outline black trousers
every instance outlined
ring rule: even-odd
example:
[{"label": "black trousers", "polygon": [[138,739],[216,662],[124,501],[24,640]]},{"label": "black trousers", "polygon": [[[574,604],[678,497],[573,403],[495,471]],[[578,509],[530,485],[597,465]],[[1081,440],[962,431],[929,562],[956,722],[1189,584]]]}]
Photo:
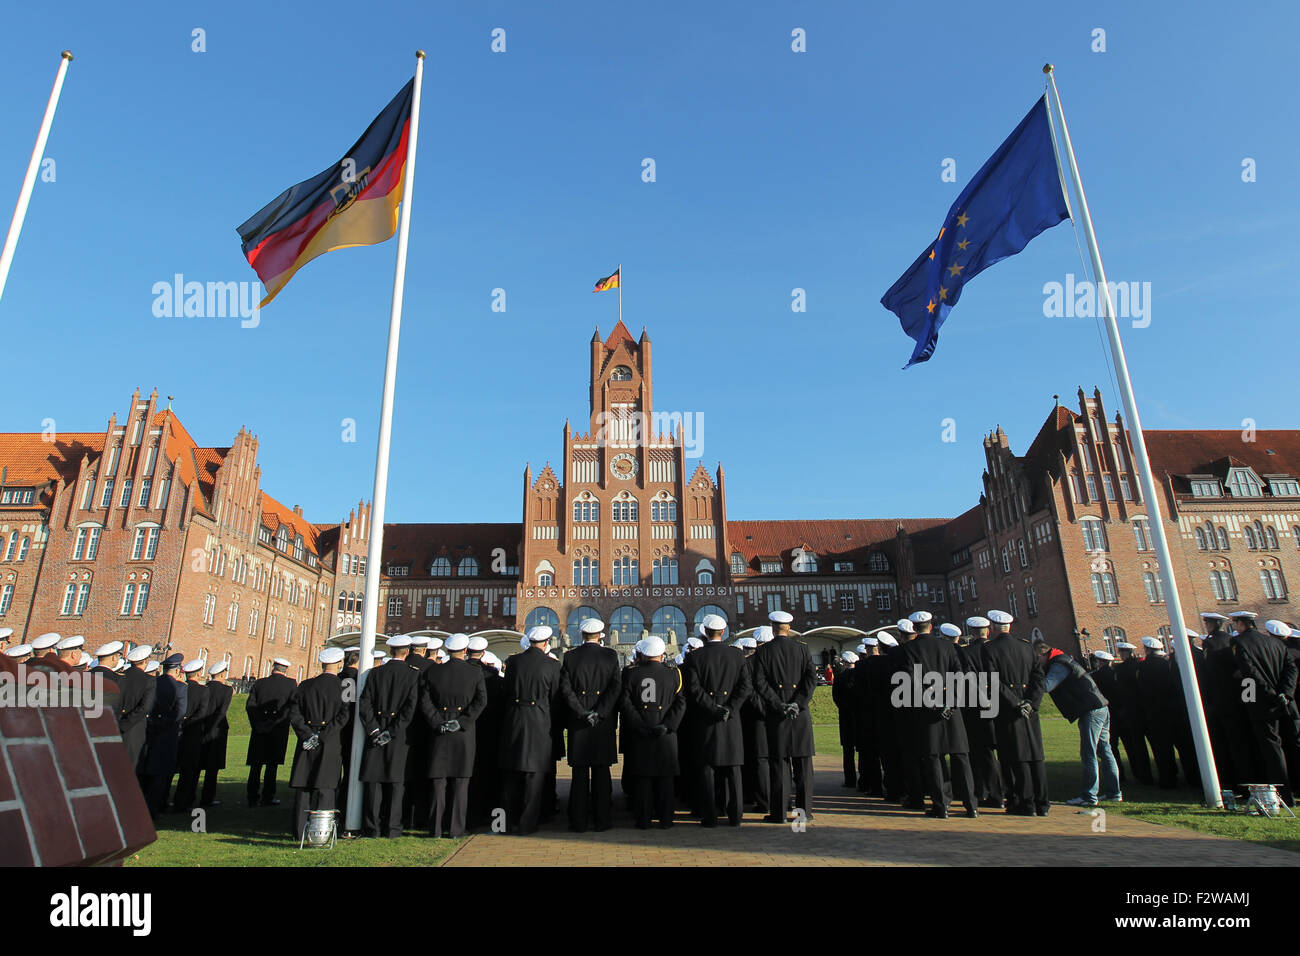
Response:
[{"label": "black trousers", "polygon": [[172,810],[177,811],[188,811],[195,805],[201,768],[196,765],[187,765],[179,768],[176,788],[172,800]]},{"label": "black trousers", "polygon": [[810,821],[813,817],[811,806],[813,798],[813,773],[811,757],[770,757],[770,785],[768,818],[784,822],[786,813],[790,805],[792,773],[796,808],[803,811],[803,818]]},{"label": "black trousers", "polygon": [[572,777],[568,803],[568,817],[570,829],[584,833],[590,820],[597,831],[611,827],[613,810],[612,799],[612,779],[609,765],[572,766]]},{"label": "black trousers", "polygon": [[971,743],[970,760],[976,798],[980,801],[989,801],[999,804],[1003,799],[1002,779],[995,749],[992,745],[977,744]]},{"label": "black trousers", "polygon": [[301,841],[310,810],[328,810],[335,809],[336,803],[336,789],[322,790],[303,788],[295,790],[295,796],[293,804],[293,837]]},{"label": "black trousers", "polygon": [[545,791],[547,774],[543,772],[509,771],[507,786],[507,819],[513,826],[513,832],[519,835],[528,835],[536,832],[542,813],[544,801],[547,795]]},{"label": "black trousers", "polygon": [[1119,756],[1118,745],[1122,744],[1134,777],[1140,784],[1151,785],[1154,781],[1151,763],[1146,744],[1144,730],[1140,724],[1125,721],[1117,724],[1112,723],[1111,740],[1118,761]]},{"label": "black trousers", "polygon": [[1277,785],[1281,796],[1289,805],[1291,797],[1288,773],[1278,719],[1267,719],[1251,714],[1249,726],[1260,751],[1264,779],[1260,781],[1243,781],[1247,783],[1260,782],[1271,783]]},{"label": "black trousers", "polygon": [[[260,803],[264,805],[269,804],[276,796],[277,776],[279,764],[267,764],[250,765],[247,787],[247,799],[250,804],[255,805]],[[259,775],[263,776],[260,795],[258,786],[259,780]]]},{"label": "black trousers", "polygon": [[431,778],[432,817],[429,822],[430,836],[437,838],[447,831],[452,839],[463,836],[466,831],[466,824],[468,803],[469,778]]},{"label": "black trousers", "polygon": [[726,766],[716,767],[705,764],[697,768],[697,802],[700,807],[700,818],[703,825],[708,826],[716,825],[720,809],[719,804],[723,803],[729,824],[739,826],[743,816],[741,766]]},{"label": "black trousers", "polygon": [[882,762],[874,734],[865,732],[857,742],[858,754],[858,768],[857,788],[860,792],[878,796],[883,795],[883,783]]},{"label": "black trousers", "polygon": [[1048,795],[1046,766],[1045,761],[1003,760],[1002,767],[1010,775],[1011,785],[1007,790],[1009,808],[1027,808],[1033,810],[1046,810],[1050,808],[1050,800]]},{"label": "black trousers", "polygon": [[146,802],[151,816],[155,818],[166,808],[172,777],[171,773],[159,773],[147,775],[141,778],[145,792]]},{"label": "black trousers", "polygon": [[366,835],[378,837],[396,838],[402,836],[403,822],[402,810],[405,787],[405,781],[394,782],[368,782],[364,784],[363,831]]},{"label": "black trousers", "polygon": [[770,811],[771,795],[771,758],[764,756],[755,756],[753,760],[754,781],[753,800],[754,809],[758,812],[766,813]]},{"label": "black trousers", "polygon": [[500,773],[494,766],[483,764],[475,767],[469,783],[468,794],[468,809],[467,824],[472,827],[478,827],[491,822],[493,812],[503,806],[502,786]]},{"label": "black trousers", "polygon": [[661,828],[672,827],[674,812],[674,776],[656,776],[636,775],[628,781],[632,787],[633,813],[637,828],[649,829],[652,818],[657,819]]},{"label": "black trousers", "polygon": [[1258,782],[1260,771],[1256,764],[1255,755],[1257,751],[1249,722],[1237,712],[1226,708],[1216,709],[1207,715],[1207,722],[1221,788],[1239,790],[1244,783]]},{"label": "black trousers", "polygon": [[413,829],[423,828],[432,815],[432,795],[430,778],[420,776],[406,779],[401,806],[402,822],[406,828]]},{"label": "black trousers", "polygon": [[977,802],[974,793],[974,785],[971,765],[967,754],[950,754],[951,773],[943,755],[927,754],[921,756],[918,761],[924,789],[930,794],[933,807],[946,811],[952,801],[954,788],[951,779],[956,776],[958,796],[967,808],[976,808]]},{"label": "black trousers", "polygon": [[859,779],[859,774],[857,766],[857,754],[855,746],[851,741],[847,743],[841,741],[845,786],[856,789]]},{"label": "black trousers", "polygon": [[200,793],[200,806],[206,807],[211,805],[214,802],[220,769],[210,767],[204,770],[203,777],[203,782]]}]

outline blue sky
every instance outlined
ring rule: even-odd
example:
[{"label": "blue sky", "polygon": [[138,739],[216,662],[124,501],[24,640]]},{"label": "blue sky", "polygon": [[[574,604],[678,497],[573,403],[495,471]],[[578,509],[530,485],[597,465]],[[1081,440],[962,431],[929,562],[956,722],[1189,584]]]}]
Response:
[{"label": "blue sky", "polygon": [[[0,311],[5,392],[0,430],[98,430],[136,387],[176,396],[175,409],[201,444],[226,445],[242,424],[260,435],[264,488],[319,521],[335,521],[370,493],[395,243],[331,253],[304,268],[250,330],[234,319],[155,319],[151,286],[178,273],[194,281],[253,280],[234,228],[285,188],[335,162],[413,72],[415,47],[428,50],[393,443],[389,521],[518,521],[524,463],[559,465],[562,423],[586,418],[588,339],[616,322],[617,294],[591,295],[592,282],[624,263],[624,322],[654,339],[657,409],[704,414],[703,462],[726,468],[732,519],[955,515],[978,501],[984,433],[1000,423],[1022,453],[1059,395],[1100,385],[1111,411],[1120,407],[1095,320],[1043,317],[1043,283],[1085,274],[1069,222],[1053,229],[967,286],[929,364],[901,371],[913,345],[878,299],[935,234],[958,191],[1043,91],[1042,62],[1054,62],[1110,280],[1152,283],[1150,327],[1122,330],[1146,427],[1300,426],[1284,391],[1294,369],[1293,309],[1280,284],[1297,260],[1290,243],[1299,206],[1290,45],[1300,18],[1294,3],[1253,3],[1248,13],[1199,4],[998,5],[830,2],[354,4],[25,4],[9,11],[0,44],[0,199],[7,214],[20,182],[62,48],[75,53],[48,148],[58,178],[38,184]],[[807,312],[791,312],[791,289],[806,289]],[[792,29],[807,31],[807,53],[791,52]],[[957,183],[941,182],[943,159],[956,159]],[[641,182],[642,158],[655,159],[657,182]],[[1243,158],[1257,161],[1257,182],[1242,183]],[[492,289],[506,289],[507,311],[491,311]],[[357,442],[341,441],[344,418],[357,420]],[[957,442],[941,442],[943,419],[955,419]],[[506,30],[506,53],[489,50],[496,27]],[[1090,51],[1096,27],[1106,30],[1106,53]],[[206,52],[191,51],[193,29],[206,30]]]}]

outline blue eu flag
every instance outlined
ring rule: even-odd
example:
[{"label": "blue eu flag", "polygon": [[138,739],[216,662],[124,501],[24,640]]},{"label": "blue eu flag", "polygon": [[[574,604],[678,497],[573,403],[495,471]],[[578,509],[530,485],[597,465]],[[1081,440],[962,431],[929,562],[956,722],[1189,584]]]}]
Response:
[{"label": "blue eu flag", "polygon": [[883,305],[898,316],[904,332],[917,342],[907,366],[929,360],[935,350],[939,329],[960,296],[965,283],[991,265],[1022,250],[1034,236],[1069,217],[1069,208],[1053,148],[1045,94],[967,185],[949,211],[935,243],[924,251],[881,299]]}]

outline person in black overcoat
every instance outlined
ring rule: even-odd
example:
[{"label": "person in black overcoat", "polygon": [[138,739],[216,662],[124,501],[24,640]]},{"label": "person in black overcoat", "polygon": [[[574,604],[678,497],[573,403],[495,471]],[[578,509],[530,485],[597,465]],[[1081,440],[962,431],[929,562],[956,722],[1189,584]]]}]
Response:
[{"label": "person in black overcoat", "polygon": [[[910,758],[918,761],[923,790],[931,796],[930,816],[946,819],[954,790],[965,805],[967,817],[978,815],[973,779],[968,756],[969,748],[963,717],[959,705],[965,697],[949,696],[946,691],[967,674],[965,663],[949,635],[940,636],[933,633],[930,612],[921,612],[913,616],[914,638],[902,645],[902,656],[912,688],[911,699],[906,701],[911,718]],[[924,691],[924,681],[937,679],[929,675],[936,675],[944,690],[939,701],[928,700]],[[922,689],[918,699],[914,676],[920,670]],[[946,755],[951,761],[951,778],[944,760]],[[952,777],[956,777],[957,785],[953,786]]]},{"label": "person in black overcoat", "polygon": [[839,659],[842,663],[835,667],[834,679],[831,685],[832,700],[836,707],[840,745],[842,750],[844,777],[845,788],[857,789],[862,775],[859,770],[857,744],[860,735],[857,724],[855,681],[857,675],[855,671],[859,658],[854,651],[843,651]]},{"label": "person in black overcoat", "polygon": [[200,761],[204,774],[199,803],[203,807],[217,806],[220,802],[215,797],[219,773],[225,767],[229,726],[227,714],[233,695],[233,687],[224,680],[229,664],[223,661],[209,668],[209,678],[206,687],[208,702]]},{"label": "person in black overcoat", "polygon": [[295,687],[289,702],[289,723],[297,738],[289,783],[296,790],[293,811],[293,837],[301,840],[310,810],[334,810],[342,763],[340,734],[346,719],[347,706],[344,701],[340,673],[344,653],[338,648],[325,648],[318,656],[323,672]]},{"label": "person in black overcoat", "polygon": [[[996,754],[996,746],[993,717],[982,715],[980,706],[976,704],[961,709],[969,744],[972,774],[979,807],[1003,809],[1005,805],[1001,772]],[[968,673],[979,675],[985,672],[984,660],[988,641],[990,622],[982,616],[973,616],[966,620],[970,641],[959,649]]]},{"label": "person in black overcoat", "polygon": [[769,810],[765,822],[784,823],[790,807],[791,777],[793,772],[795,791],[795,808],[804,820],[812,820],[813,781],[812,758],[816,753],[809,707],[817,685],[816,670],[807,646],[794,640],[789,633],[793,617],[789,612],[775,611],[769,615],[774,633],[772,641],[760,646],[755,655],[755,693],[763,699],[770,758],[770,778]]},{"label": "person in black overcoat", "polygon": [[505,672],[505,711],[502,722],[498,754],[498,766],[506,775],[508,826],[520,836],[535,833],[542,814],[546,777],[554,768],[553,743],[551,723],[552,710],[560,699],[560,663],[549,656],[552,629],[544,624],[528,630],[529,648],[508,658]]},{"label": "person in black overcoat", "polygon": [[663,661],[665,646],[662,639],[652,636],[637,643],[637,660],[623,671],[620,703],[621,735],[624,751],[625,783],[630,783],[634,818],[639,829],[649,829],[653,817],[661,829],[673,826],[674,806],[673,780],[678,770],[678,733],[686,708],[686,700],[682,693],[682,675],[679,669],[666,666]]},{"label": "person in black overcoat", "polygon": [[146,645],[132,649],[128,654],[128,666],[116,679],[121,692],[116,715],[119,728],[132,769],[139,774],[141,768],[141,758],[144,748],[148,715],[152,709],[157,688],[157,680],[144,672],[143,665],[151,656],[152,652]]},{"label": "person in black overcoat", "polygon": [[297,686],[296,682],[286,674],[291,662],[282,658],[277,658],[273,661],[271,674],[254,682],[245,703],[246,712],[250,723],[250,734],[246,760],[249,771],[247,786],[248,807],[279,805],[276,795],[278,767],[285,762],[290,725],[289,705]]},{"label": "person in black overcoat", "polygon": [[751,693],[741,708],[742,731],[745,755],[745,763],[742,770],[742,783],[746,789],[746,801],[754,811],[765,814],[769,812],[770,762],[763,702],[753,690],[755,683],[754,675],[756,650],[771,639],[771,628],[765,625],[756,628],[751,638],[752,644],[746,648],[746,663],[750,679]]},{"label": "person in black overcoat", "polygon": [[1218,612],[1203,612],[1201,616],[1208,629],[1202,640],[1204,656],[1204,680],[1199,682],[1213,754],[1221,788],[1237,791],[1245,782],[1255,782],[1257,775],[1249,723],[1241,696],[1242,689],[1232,646],[1233,635],[1222,628],[1229,618]]},{"label": "person in black overcoat", "polygon": [[206,687],[201,681],[206,662],[201,659],[187,662],[183,667],[187,680],[187,709],[182,722],[177,764],[178,777],[171,808],[175,812],[188,812],[195,803],[201,767],[202,749],[207,718],[208,696]]},{"label": "person in black overcoat", "polygon": [[741,714],[744,703],[752,694],[750,674],[743,652],[722,642],[727,622],[719,615],[709,614],[703,620],[705,643],[687,656],[681,669],[692,737],[691,748],[696,760],[696,800],[702,826],[716,827],[720,803],[725,806],[729,825],[740,826],[743,814],[743,799],[741,791],[741,771],[744,761],[744,744]]},{"label": "person in black overcoat", "polygon": [[358,666],[360,658],[359,647],[344,648],[344,660],[340,676],[347,713],[347,719],[340,733],[342,760],[342,769],[339,788],[337,792],[338,817],[341,822],[347,819],[347,793],[351,764],[351,753],[353,741],[353,733],[356,717],[356,704],[359,693],[359,673]]},{"label": "person in black overcoat", "polygon": [[1191,750],[1190,729],[1179,675],[1173,661],[1165,654],[1158,639],[1149,636],[1142,639],[1147,652],[1138,667],[1138,699],[1146,734],[1156,766],[1157,784],[1162,788],[1176,788],[1178,781],[1178,763],[1174,762],[1176,749],[1189,785],[1195,786],[1199,776],[1194,755]]},{"label": "person in black overcoat", "polygon": [[[890,701],[893,656],[898,650],[897,638],[887,634],[878,634],[874,648],[870,643],[872,638],[864,639],[864,646],[869,653],[859,664],[859,668],[865,667],[865,673],[855,681],[855,687],[863,696],[859,708],[867,727],[866,754],[874,754],[874,759],[867,759],[868,770],[866,775],[867,793],[874,793],[871,784],[875,783],[884,800],[891,803],[902,803],[906,793],[898,734],[895,728],[895,716]],[[871,772],[873,768],[878,768],[878,775]]]},{"label": "person in black overcoat", "polygon": [[853,746],[856,752],[855,765],[858,772],[854,787],[861,793],[872,796],[882,796],[882,772],[880,756],[876,748],[873,704],[869,689],[869,672],[872,667],[878,644],[874,635],[864,639],[855,655],[857,660],[852,663],[852,679],[850,683],[847,704],[853,711],[852,723],[854,735]]},{"label": "person in black overcoat", "polygon": [[487,641],[482,638],[471,638],[469,660],[481,668],[486,692],[486,706],[475,723],[475,755],[473,771],[469,782],[467,827],[477,828],[490,822],[493,811],[503,806],[501,775],[498,765],[498,754],[500,733],[505,706],[505,683],[503,673],[498,669],[499,659],[487,651]]},{"label": "person in black overcoat", "polygon": [[561,694],[566,704],[565,711],[568,734],[568,763],[572,770],[568,807],[569,830],[583,833],[590,822],[598,832],[608,829],[612,822],[612,783],[610,767],[617,762],[616,724],[621,687],[619,658],[615,650],[603,646],[604,622],[590,618],[581,625],[583,644],[568,651],[561,662]]},{"label": "person in black overcoat", "polygon": [[1050,807],[1038,709],[1045,689],[1045,678],[1039,657],[1027,641],[1010,633],[1013,617],[1004,611],[990,611],[988,616],[995,626],[996,635],[985,648],[985,667],[990,679],[997,676],[998,710],[994,723],[999,758],[1010,777],[1008,792],[1008,812],[1013,814],[1046,816]]},{"label": "person in black overcoat", "polygon": [[145,751],[142,759],[148,806],[152,817],[156,818],[165,808],[172,777],[175,772],[180,743],[181,727],[188,705],[187,686],[177,678],[184,656],[175,653],[164,660],[161,667],[162,672],[155,680],[154,702],[148,718]]},{"label": "person in black overcoat", "polygon": [[1298,672],[1296,659],[1288,655],[1282,641],[1276,637],[1260,633],[1254,626],[1254,616],[1245,617],[1246,612],[1238,612],[1232,617],[1236,634],[1231,645],[1241,682],[1249,725],[1260,754],[1264,779],[1258,782],[1275,784],[1283,801],[1290,805],[1293,797],[1282,743],[1281,722],[1291,723],[1288,733],[1294,733],[1295,705]]},{"label": "person in black overcoat", "polygon": [[430,835],[457,838],[465,834],[466,828],[469,781],[473,773],[476,751],[476,722],[488,703],[482,666],[476,661],[467,660],[469,638],[462,634],[449,637],[444,646],[451,659],[443,664],[426,668],[421,675],[419,696],[421,715],[430,740],[426,776],[431,781],[432,816],[429,822]]},{"label": "person in black overcoat", "polygon": [[420,668],[408,661],[410,637],[397,636],[387,639],[392,657],[378,668],[372,668],[366,676],[360,698],[360,728],[364,735],[359,780],[365,784],[363,810],[363,836],[396,838],[401,836],[403,825],[403,795],[408,775],[409,748],[414,734],[411,729],[419,704]]},{"label": "person in black overcoat", "polygon": [[[404,826],[409,829],[424,829],[432,816],[431,783],[426,773],[429,759],[430,738],[424,721],[419,717],[417,704],[417,713],[409,726],[405,785],[402,808],[402,818]],[[431,639],[424,636],[411,637],[410,651],[406,658],[408,664],[416,668],[422,677],[425,671],[439,664],[430,654]]]},{"label": "person in black overcoat", "polygon": [[1117,740],[1123,746],[1135,779],[1146,785],[1154,785],[1154,777],[1148,748],[1138,685],[1141,660],[1136,654],[1136,646],[1128,642],[1119,642],[1116,646],[1119,653],[1119,661],[1110,667],[1114,674],[1114,696],[1103,691],[1111,702],[1112,724],[1112,740]]}]

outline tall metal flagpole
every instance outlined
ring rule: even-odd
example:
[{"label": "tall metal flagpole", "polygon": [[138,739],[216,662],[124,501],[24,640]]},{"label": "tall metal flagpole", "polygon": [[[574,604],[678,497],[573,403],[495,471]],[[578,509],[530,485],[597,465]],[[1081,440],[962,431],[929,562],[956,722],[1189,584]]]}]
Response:
[{"label": "tall metal flagpole", "polygon": [[363,615],[354,720],[347,791],[345,831],[357,831],[361,828],[362,808],[361,784],[359,778],[364,735],[360,730],[360,695],[372,665],[377,621],[392,417],[412,199],[417,145],[424,51],[417,50],[407,154],[404,169],[396,264],[391,308],[372,505],[370,514],[368,552],[363,602]]},{"label": "tall metal flagpole", "polygon": [[0,298],[3,295],[19,235],[22,228],[46,145],[69,63],[73,58],[73,54],[66,50],[61,52],[61,60],[36,142],[25,175],[17,202],[0,256]]},{"label": "tall metal flagpole", "polygon": [[1069,132],[1054,79],[1053,65],[1043,67],[1060,122],[1068,166],[1078,199],[1080,222],[1092,261],[1098,301],[1101,305],[1141,484],[1165,590],[1165,596],[1185,703],[1188,712],[1206,806],[1220,809],[1223,804],[1207,728],[1166,534],[1159,494],[1151,468],[1136,402],[1101,257]]}]

